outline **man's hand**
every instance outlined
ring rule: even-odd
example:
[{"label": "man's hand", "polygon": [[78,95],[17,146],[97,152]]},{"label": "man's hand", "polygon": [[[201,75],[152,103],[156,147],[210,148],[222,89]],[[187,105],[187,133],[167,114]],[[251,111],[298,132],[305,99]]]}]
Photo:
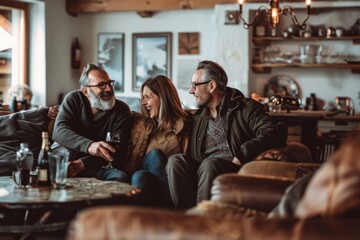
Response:
[{"label": "man's hand", "polygon": [[58,106],[52,106],[48,108],[48,112],[47,116],[52,119],[55,120],[57,116],[59,111],[57,107]]},{"label": "man's hand", "polygon": [[94,156],[98,156],[103,158],[108,161],[113,161],[113,157],[110,154],[115,152],[115,149],[109,144],[103,141],[98,141],[100,142],[95,142],[91,143],[88,149],[88,153]]},{"label": "man's hand", "polygon": [[85,167],[83,163],[80,159],[79,159],[69,162],[68,169],[68,177],[75,177],[79,175],[85,168]]},{"label": "man's hand", "polygon": [[241,167],[243,165],[235,156],[233,160],[232,159],[232,163],[233,163]]}]

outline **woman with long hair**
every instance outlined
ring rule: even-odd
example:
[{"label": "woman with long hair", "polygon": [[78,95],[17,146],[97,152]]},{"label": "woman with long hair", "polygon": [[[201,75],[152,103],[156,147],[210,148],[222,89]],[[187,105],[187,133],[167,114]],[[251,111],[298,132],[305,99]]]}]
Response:
[{"label": "woman with long hair", "polygon": [[128,153],[128,162],[124,170],[131,175],[131,184],[140,188],[142,192],[135,198],[135,202],[141,205],[145,204],[150,206],[169,207],[173,207],[169,189],[167,175],[165,171],[165,167],[168,157],[176,153],[188,153],[190,149],[191,121],[191,115],[183,110],[177,90],[171,80],[165,76],[159,75],[148,79],[142,84],[141,91],[141,113],[133,113],[134,123]]}]

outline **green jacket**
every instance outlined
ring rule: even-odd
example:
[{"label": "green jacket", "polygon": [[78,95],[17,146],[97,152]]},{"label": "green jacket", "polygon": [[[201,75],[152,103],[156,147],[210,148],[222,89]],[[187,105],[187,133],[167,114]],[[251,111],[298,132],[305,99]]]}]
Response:
[{"label": "green jacket", "polygon": [[[264,111],[263,105],[252,99],[245,97],[239,90],[227,87],[226,92],[220,106],[220,116],[227,135],[227,140],[232,156],[237,158],[244,164],[250,161],[259,154],[267,149],[274,148],[284,147],[287,139],[287,126],[282,123],[275,124],[270,116]],[[207,129],[207,125],[209,117],[204,112],[205,108],[201,108],[195,113],[193,121],[193,128],[191,142],[191,157],[200,162],[204,159],[203,140]]]}]

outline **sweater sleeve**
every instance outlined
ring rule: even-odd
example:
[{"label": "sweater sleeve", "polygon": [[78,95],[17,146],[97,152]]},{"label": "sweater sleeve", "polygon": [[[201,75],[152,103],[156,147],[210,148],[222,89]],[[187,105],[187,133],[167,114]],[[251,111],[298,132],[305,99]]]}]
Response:
[{"label": "sweater sleeve", "polygon": [[84,97],[80,91],[73,91],[68,94],[65,98],[62,104],[55,122],[53,134],[53,140],[57,142],[60,145],[65,147],[79,152],[86,153],[89,146],[93,141],[92,140],[81,135],[76,131],[77,125],[79,122],[79,116],[80,118],[84,117],[81,109],[83,104],[85,104]]}]

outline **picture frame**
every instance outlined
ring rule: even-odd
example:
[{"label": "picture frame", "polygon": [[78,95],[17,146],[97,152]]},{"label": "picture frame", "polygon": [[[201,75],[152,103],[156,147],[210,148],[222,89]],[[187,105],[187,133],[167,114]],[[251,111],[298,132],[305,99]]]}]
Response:
[{"label": "picture frame", "polygon": [[111,79],[115,80],[114,87],[114,92],[124,92],[124,49],[125,33],[98,33],[98,52],[97,57],[98,65],[103,67],[109,75]]},{"label": "picture frame", "polygon": [[150,77],[158,75],[165,75],[171,79],[172,61],[172,32],[160,32],[158,33],[133,33],[132,39],[133,43],[133,91],[138,91],[143,83]]},{"label": "picture frame", "polygon": [[200,51],[199,32],[182,32],[178,33],[178,49],[179,55],[197,55],[201,52]]}]

